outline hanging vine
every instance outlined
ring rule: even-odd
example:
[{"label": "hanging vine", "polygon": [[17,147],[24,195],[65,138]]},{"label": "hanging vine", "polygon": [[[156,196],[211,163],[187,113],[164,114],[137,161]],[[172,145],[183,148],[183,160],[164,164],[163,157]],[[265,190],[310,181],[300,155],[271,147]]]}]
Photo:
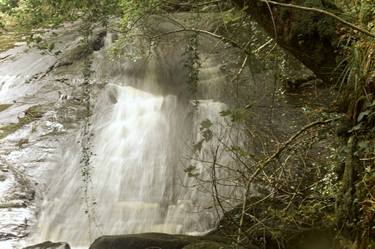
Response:
[{"label": "hanging vine", "polygon": [[186,58],[184,66],[186,68],[187,74],[188,89],[192,99],[193,99],[193,104],[195,108],[196,108],[199,103],[197,99],[197,93],[199,77],[199,73],[201,66],[201,62],[198,49],[199,45],[199,39],[198,34],[197,32],[193,32],[190,36],[189,34],[188,42],[183,55]]},{"label": "hanging vine", "polygon": [[99,225],[96,221],[95,209],[96,201],[94,197],[90,193],[92,186],[92,169],[91,160],[93,155],[92,148],[92,140],[93,134],[91,129],[92,123],[91,124],[92,110],[92,86],[90,83],[90,79],[93,72],[91,69],[92,63],[92,57],[90,56],[92,49],[90,38],[92,35],[92,31],[91,22],[86,21],[82,23],[83,44],[84,52],[85,56],[83,66],[83,80],[82,87],[83,95],[82,104],[84,107],[84,115],[81,139],[81,153],[80,166],[83,185],[83,199],[85,207],[84,211],[88,218],[89,228],[88,230],[90,239],[92,236],[91,226],[93,225],[100,231]]}]

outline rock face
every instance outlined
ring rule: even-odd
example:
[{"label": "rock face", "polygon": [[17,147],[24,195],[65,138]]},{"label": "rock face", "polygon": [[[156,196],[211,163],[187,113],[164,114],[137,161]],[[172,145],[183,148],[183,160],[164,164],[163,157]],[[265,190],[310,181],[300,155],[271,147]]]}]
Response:
[{"label": "rock face", "polygon": [[70,246],[66,243],[60,242],[54,243],[49,241],[39,244],[35,245],[24,248],[25,249],[70,249]]},{"label": "rock face", "polygon": [[[55,43],[56,45],[52,52],[46,53],[36,48],[30,48],[24,44],[7,51],[1,52],[3,44],[0,45],[0,249],[19,248],[23,246],[23,240],[29,235],[37,220],[37,215],[44,192],[51,180],[50,177],[58,165],[55,161],[56,155],[60,154],[61,143],[70,139],[74,140],[82,116],[82,106],[80,100],[83,93],[80,86],[83,81],[81,70],[82,56],[81,35],[77,28],[79,24],[67,24],[62,28],[48,31],[44,34],[50,44]],[[92,51],[100,48],[104,34],[99,29],[91,39]],[[36,247],[39,248],[56,248],[56,245],[46,244],[54,247]],[[52,240],[52,238],[48,238],[35,241],[43,241]],[[67,241],[57,239],[54,241]]]},{"label": "rock face", "polygon": [[[233,248],[228,244],[227,244],[219,238],[202,236],[203,237],[197,237],[181,235],[174,235],[158,233],[143,233],[145,234],[127,235],[107,236],[103,236],[96,239],[89,249],[158,249],[226,249]],[[212,241],[217,239],[219,241]]]}]

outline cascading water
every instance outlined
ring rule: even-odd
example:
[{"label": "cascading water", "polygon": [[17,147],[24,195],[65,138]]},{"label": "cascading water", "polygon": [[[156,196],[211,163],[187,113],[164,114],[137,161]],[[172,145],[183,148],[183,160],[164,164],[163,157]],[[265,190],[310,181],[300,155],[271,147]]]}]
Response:
[{"label": "cascading water", "polygon": [[[157,81],[154,73],[155,68],[151,66],[146,70],[141,87],[137,88],[124,82],[133,82],[132,77],[125,75],[112,76],[97,99],[92,120],[92,156],[88,171],[88,184],[82,180],[81,143],[81,136],[77,136],[76,141],[68,143],[57,167],[58,171],[47,192],[38,225],[38,231],[34,238],[35,242],[48,240],[69,242],[73,247],[86,247],[96,238],[101,235],[125,234],[147,232],[183,233],[188,234],[204,233],[215,227],[219,215],[213,207],[213,199],[209,188],[200,185],[196,179],[185,175],[184,168],[188,165],[195,165],[201,180],[211,177],[206,168],[211,165],[191,159],[191,150],[187,147],[201,138],[199,127],[203,120],[208,119],[219,128],[224,119],[219,113],[227,108],[225,104],[209,100],[202,100],[191,117],[192,107],[172,95],[160,95]],[[212,149],[211,144],[203,144],[199,157],[206,160],[211,157]],[[220,148],[218,161],[227,164],[231,160]],[[214,131],[220,133],[219,129]],[[86,189],[88,194],[84,195]]]},{"label": "cascading water", "polygon": [[[96,204],[89,203],[95,211],[93,225],[93,236],[98,236],[102,232],[111,234],[118,233],[133,233],[143,231],[146,223],[149,230],[158,230],[152,227],[162,223],[163,205],[171,201],[173,187],[171,183],[173,175],[169,160],[170,141],[169,136],[171,127],[169,119],[176,107],[176,98],[172,96],[161,97],[153,95],[130,87],[109,84],[100,100],[102,107],[94,122],[93,156],[91,164],[91,170],[89,196],[96,200]],[[78,228],[89,227],[88,220],[84,215],[85,211],[91,212],[86,205],[81,193],[83,185],[80,168],[80,154],[77,149],[67,152],[64,156],[63,175],[60,181],[53,185],[49,191],[49,199],[47,205],[47,210],[41,219],[42,237],[52,239],[58,239],[70,242],[74,245],[87,244],[89,240],[87,230]],[[117,102],[112,104],[111,96],[115,91]],[[55,214],[59,210],[65,210],[59,214]]]}]

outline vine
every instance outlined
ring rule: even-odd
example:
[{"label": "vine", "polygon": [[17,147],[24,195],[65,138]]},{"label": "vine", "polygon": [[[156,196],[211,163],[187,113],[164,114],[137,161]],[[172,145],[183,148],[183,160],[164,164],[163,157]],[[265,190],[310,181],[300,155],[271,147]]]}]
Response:
[{"label": "vine", "polygon": [[198,33],[196,31],[189,35],[189,37],[188,42],[183,55],[185,56],[186,60],[184,66],[185,67],[187,71],[188,89],[192,97],[194,106],[196,108],[199,103],[197,99],[197,92],[199,77],[199,73],[201,66],[201,62],[198,49],[199,45],[199,40]]},{"label": "vine", "polygon": [[91,240],[92,234],[91,228],[93,223],[96,228],[100,230],[98,225],[96,221],[95,208],[96,202],[94,197],[90,195],[90,192],[92,184],[92,171],[91,160],[93,155],[92,148],[92,140],[93,134],[91,130],[91,117],[93,113],[92,110],[92,100],[91,102],[92,88],[90,82],[90,78],[93,72],[91,69],[92,63],[92,59],[90,55],[92,51],[90,43],[90,37],[92,34],[91,24],[89,22],[85,22],[82,26],[82,31],[84,38],[83,40],[84,54],[86,54],[83,65],[83,81],[82,86],[83,96],[82,103],[84,107],[84,115],[82,131],[81,138],[81,156],[80,163],[81,175],[83,183],[83,200],[85,205],[85,209],[84,211],[88,218],[89,227],[88,231],[89,233],[89,237]]}]

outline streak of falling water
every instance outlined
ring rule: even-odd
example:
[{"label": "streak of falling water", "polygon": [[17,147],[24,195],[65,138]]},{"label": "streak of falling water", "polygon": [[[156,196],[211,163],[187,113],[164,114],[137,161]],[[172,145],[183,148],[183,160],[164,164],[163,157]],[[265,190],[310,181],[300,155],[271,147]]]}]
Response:
[{"label": "streak of falling water", "polygon": [[40,220],[41,235],[42,239],[58,240],[67,241],[76,246],[88,245],[90,241],[103,233],[108,234],[133,233],[151,229],[156,225],[162,223],[163,215],[163,206],[170,201],[172,188],[171,183],[173,171],[169,162],[170,130],[170,117],[176,108],[176,98],[172,96],[160,97],[130,87],[109,84],[98,102],[103,106],[98,109],[98,114],[94,121],[94,127],[93,151],[90,194],[97,204],[89,203],[95,211],[92,232],[92,238],[88,238],[88,232],[89,223],[84,213],[87,208],[81,194],[83,184],[80,174],[80,155],[78,146],[67,151],[64,157],[63,174],[59,181],[51,185],[43,214]]}]

